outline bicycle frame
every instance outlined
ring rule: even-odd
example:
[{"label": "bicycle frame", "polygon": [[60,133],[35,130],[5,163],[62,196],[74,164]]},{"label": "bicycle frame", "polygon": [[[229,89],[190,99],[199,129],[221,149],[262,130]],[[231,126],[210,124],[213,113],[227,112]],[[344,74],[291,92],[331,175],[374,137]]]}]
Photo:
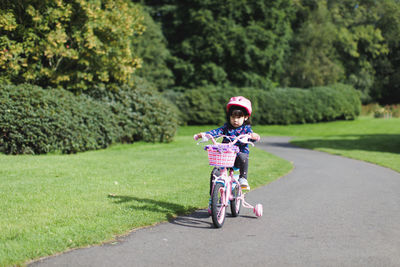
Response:
[{"label": "bicycle frame", "polygon": [[[242,190],[237,179],[234,174],[234,169],[231,167],[218,166],[219,172],[218,176],[214,175],[211,192],[211,197],[210,201],[212,208],[208,210],[209,214],[212,215],[214,225],[218,228],[222,227],[225,219],[226,209],[231,204],[231,212],[234,217],[238,216],[240,211],[241,206],[252,209],[255,214],[258,217],[262,216],[262,205],[260,204],[253,206],[245,201],[245,195]],[[252,143],[248,141],[249,136],[242,135],[235,138],[230,144],[235,144],[238,140],[252,144]],[[206,135],[206,141],[203,136],[203,142],[207,142],[209,137],[215,146],[217,143],[211,135]],[[214,191],[218,189],[218,193]],[[237,190],[234,194],[234,190]]]},{"label": "bicycle frame", "polygon": [[230,203],[228,202],[234,200],[234,196],[232,195],[233,185],[237,186],[239,191],[239,196],[237,199],[241,201],[242,206],[246,208],[255,209],[252,205],[245,201],[245,193],[243,193],[242,189],[239,184],[238,179],[234,176],[234,171],[231,167],[229,170],[225,167],[221,167],[220,170],[220,176],[216,177],[213,178],[215,178],[213,184],[212,191],[212,193],[215,187],[215,184],[219,183],[223,185],[225,190],[224,191],[225,197],[223,198],[224,200],[223,205],[227,208]]}]

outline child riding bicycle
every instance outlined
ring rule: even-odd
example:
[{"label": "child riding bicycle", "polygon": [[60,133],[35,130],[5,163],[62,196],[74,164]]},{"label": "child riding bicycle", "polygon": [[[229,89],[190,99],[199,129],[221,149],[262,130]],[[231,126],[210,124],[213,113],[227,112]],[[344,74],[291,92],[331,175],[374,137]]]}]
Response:
[{"label": "child riding bicycle", "polygon": [[[259,141],[260,137],[257,133],[254,133],[251,127],[250,120],[252,109],[251,101],[242,96],[231,97],[226,106],[226,116],[227,122],[222,126],[204,133],[199,133],[195,135],[195,138],[204,138],[206,134],[216,137],[222,135],[228,136],[223,139],[223,143],[227,143],[230,141],[228,138],[232,139],[240,135],[249,134],[251,141]],[[248,144],[239,141],[234,144],[239,147],[239,151],[236,156],[234,167],[240,169],[239,182],[242,188],[243,189],[250,189],[247,179],[249,152]]]}]

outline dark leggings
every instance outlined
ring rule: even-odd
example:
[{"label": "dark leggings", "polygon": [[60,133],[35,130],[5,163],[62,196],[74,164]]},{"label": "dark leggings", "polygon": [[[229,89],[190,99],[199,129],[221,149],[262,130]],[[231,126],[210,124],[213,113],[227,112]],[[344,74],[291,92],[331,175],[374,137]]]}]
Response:
[{"label": "dark leggings", "polygon": [[248,165],[249,154],[239,152],[236,157],[235,161],[234,166],[235,167],[240,169],[240,178],[244,178],[247,179]]},{"label": "dark leggings", "polygon": [[[234,165],[234,167],[239,169],[240,170],[240,174],[239,177],[247,179],[248,165],[249,154],[239,152],[236,157]],[[210,182],[210,193],[211,195],[212,186],[214,178],[214,174],[216,176],[220,176],[220,172],[218,167],[214,167],[214,168],[211,173]]]}]

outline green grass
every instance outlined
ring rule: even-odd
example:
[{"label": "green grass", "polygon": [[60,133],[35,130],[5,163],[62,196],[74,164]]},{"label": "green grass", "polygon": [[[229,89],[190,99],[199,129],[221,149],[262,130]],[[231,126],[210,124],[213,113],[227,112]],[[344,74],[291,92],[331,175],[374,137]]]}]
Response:
[{"label": "green grass", "polygon": [[[112,240],[117,235],[125,234],[131,229],[154,224],[197,209],[207,207],[208,201],[209,174],[212,168],[208,164],[206,152],[190,138],[196,132],[189,128],[183,129],[174,142],[167,144],[157,144],[137,143],[130,145],[116,145],[108,149],[70,155],[18,156],[0,155],[0,266],[18,265],[34,259],[70,249]],[[252,148],[249,175],[250,183],[253,188],[267,183],[289,172],[293,168],[291,164],[256,148]]]},{"label": "green grass", "polygon": [[322,151],[366,161],[384,166],[400,172],[400,118],[384,119],[375,119],[371,117],[361,117],[354,121],[341,121],[313,124],[281,126],[257,126],[254,130],[262,135],[267,136],[282,135],[295,137],[292,143],[299,146]]},{"label": "green grass", "polygon": [[[181,127],[175,141],[169,144],[157,144],[137,143],[130,145],[116,145],[108,149],[71,155],[17,156],[0,155],[0,266],[18,265],[34,259],[70,249],[112,240],[117,235],[125,234],[131,229],[154,224],[197,209],[206,207],[208,202],[208,189],[210,166],[208,166],[206,153],[201,146],[196,146],[191,137],[195,133],[213,128],[213,125],[199,127]],[[325,123],[283,126],[255,126],[254,130],[264,136],[294,136],[294,144],[301,146],[368,161],[400,171],[400,119],[385,120],[363,117],[354,121],[341,121]],[[256,148],[252,148],[249,175],[252,188],[268,183],[290,171],[291,164]]]}]

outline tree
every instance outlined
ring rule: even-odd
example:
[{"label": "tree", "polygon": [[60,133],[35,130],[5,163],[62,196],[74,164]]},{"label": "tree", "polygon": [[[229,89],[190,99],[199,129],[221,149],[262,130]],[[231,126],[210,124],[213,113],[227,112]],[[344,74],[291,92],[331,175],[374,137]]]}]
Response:
[{"label": "tree", "polygon": [[167,89],[174,83],[174,77],[172,71],[168,68],[167,63],[171,58],[171,54],[167,48],[167,42],[162,32],[160,24],[154,22],[154,21],[147,11],[143,11],[144,17],[143,24],[146,28],[145,32],[139,37],[134,39],[133,49],[142,60],[142,67],[136,71],[135,75],[141,77],[154,84],[158,89],[160,91]]},{"label": "tree", "polygon": [[[383,68],[390,72],[394,61],[388,59],[388,51],[393,51],[388,45],[384,35],[390,35],[395,38],[396,34],[391,34],[385,29],[388,24],[384,17],[395,17],[397,13],[392,12],[392,16],[384,16],[383,8],[392,2],[392,8],[398,4],[398,0],[384,0],[384,4],[374,0],[363,0],[359,1],[349,0],[330,0],[326,1],[308,0],[296,1],[296,18],[292,24],[294,36],[291,46],[291,54],[287,68],[288,77],[283,79],[284,84],[293,86],[306,87],[331,84],[337,82],[349,83],[362,92],[363,103],[372,101],[372,96],[377,96],[382,88],[381,84],[384,74],[380,74]],[[393,26],[388,28],[393,29]]]},{"label": "tree", "polygon": [[379,19],[379,2],[372,0],[365,0],[356,2],[352,0],[328,1],[328,7],[331,13],[333,22],[337,28],[337,38],[335,42],[335,47],[340,56],[340,60],[345,68],[346,77],[345,82],[351,84],[363,93],[362,102],[367,102],[371,101],[370,92],[375,82],[375,77],[376,71],[374,67],[374,61],[379,57],[383,55],[387,55],[389,51],[387,44],[384,39],[381,29],[376,26]]},{"label": "tree", "polygon": [[284,70],[283,66],[285,56],[289,49],[289,41],[291,37],[290,23],[294,10],[290,0],[249,1],[217,0],[195,0],[191,1],[167,0],[143,0],[144,3],[152,8],[152,14],[154,19],[162,23],[163,31],[168,41],[168,46],[174,58],[170,64],[176,79],[176,86],[191,87],[209,84],[219,85],[232,84],[239,86],[247,86],[268,87],[272,81],[277,81]]},{"label": "tree", "polygon": [[143,17],[139,7],[126,0],[34,0],[30,1],[18,0],[0,2],[0,81],[17,84],[25,82],[42,86],[62,87],[74,91],[80,92],[86,90],[99,83],[106,83],[110,86],[129,83],[132,75],[141,64],[141,60],[132,49],[132,38],[135,38],[143,32],[144,28],[142,24]]},{"label": "tree", "polygon": [[400,1],[396,0],[385,0],[380,3],[378,11],[379,13],[379,19],[376,26],[382,31],[382,35],[389,48],[389,53],[387,54],[380,55],[375,62],[376,78],[377,76],[372,93],[373,98],[383,104],[389,104],[400,103]]},{"label": "tree", "polygon": [[330,18],[330,14],[325,1],[303,1],[304,3],[298,2],[296,15],[296,19],[292,25],[294,32],[294,37],[291,43],[291,55],[288,60],[287,69],[288,75],[283,77],[282,84],[304,88],[333,84],[343,79],[344,71],[333,45],[335,41],[337,33],[335,26]]}]

